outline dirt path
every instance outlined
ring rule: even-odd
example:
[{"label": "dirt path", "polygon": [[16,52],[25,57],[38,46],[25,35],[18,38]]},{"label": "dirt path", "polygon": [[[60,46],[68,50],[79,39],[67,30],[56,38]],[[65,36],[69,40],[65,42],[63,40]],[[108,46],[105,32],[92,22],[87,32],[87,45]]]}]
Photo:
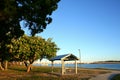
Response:
[{"label": "dirt path", "polygon": [[117,74],[120,74],[120,71],[111,71],[111,73],[109,73],[98,75],[96,77],[92,77],[91,79],[88,80],[111,80],[111,78]]}]

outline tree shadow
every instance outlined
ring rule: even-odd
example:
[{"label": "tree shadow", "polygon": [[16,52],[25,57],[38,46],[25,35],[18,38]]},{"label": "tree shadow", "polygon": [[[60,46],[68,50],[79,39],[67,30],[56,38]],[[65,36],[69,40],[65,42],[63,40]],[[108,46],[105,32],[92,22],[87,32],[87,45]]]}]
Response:
[{"label": "tree shadow", "polygon": [[27,68],[11,68],[11,67],[7,69],[17,71],[23,72],[26,72],[27,70]]},{"label": "tree shadow", "polygon": [[113,78],[117,75],[119,74],[111,74],[109,78],[107,79],[109,80],[113,80]]}]

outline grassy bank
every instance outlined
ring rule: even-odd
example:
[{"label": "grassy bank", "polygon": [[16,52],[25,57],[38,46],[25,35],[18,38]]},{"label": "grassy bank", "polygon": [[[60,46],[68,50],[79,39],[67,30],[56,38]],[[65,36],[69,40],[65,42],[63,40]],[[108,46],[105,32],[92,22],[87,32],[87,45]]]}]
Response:
[{"label": "grassy bank", "polygon": [[73,74],[75,72],[73,71],[75,70],[71,69],[65,73],[67,73],[67,74],[63,76],[59,73],[61,73],[61,68],[54,68],[54,73],[51,73],[51,67],[43,67],[39,66],[41,67],[37,67],[33,66],[32,69],[32,71],[28,73],[26,71],[26,67],[22,66],[10,66],[8,70],[6,71],[0,71],[0,80],[87,80],[91,77],[93,77],[97,75],[107,73],[108,71],[100,69],[85,69],[81,68],[83,69],[78,69],[78,73],[77,75]]}]

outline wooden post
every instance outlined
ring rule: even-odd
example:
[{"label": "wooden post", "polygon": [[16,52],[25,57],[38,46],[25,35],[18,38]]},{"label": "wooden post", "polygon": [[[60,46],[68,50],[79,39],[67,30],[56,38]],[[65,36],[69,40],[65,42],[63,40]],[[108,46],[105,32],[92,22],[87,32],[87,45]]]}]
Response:
[{"label": "wooden post", "polygon": [[52,60],[52,71],[53,73],[53,69],[54,67],[53,64],[54,66],[53,62]]},{"label": "wooden post", "polygon": [[77,75],[77,60],[75,60],[75,72]]},{"label": "wooden post", "polygon": [[61,60],[62,68],[62,74],[63,76],[65,72],[64,65],[64,60]]},{"label": "wooden post", "polygon": [[8,67],[8,61],[6,59],[5,63],[5,67],[4,65],[6,71]]}]

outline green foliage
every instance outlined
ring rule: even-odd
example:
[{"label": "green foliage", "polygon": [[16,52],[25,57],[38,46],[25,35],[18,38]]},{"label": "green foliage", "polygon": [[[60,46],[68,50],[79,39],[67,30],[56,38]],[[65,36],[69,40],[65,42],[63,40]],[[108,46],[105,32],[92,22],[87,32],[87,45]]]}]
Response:
[{"label": "green foliage", "polygon": [[24,33],[21,29],[19,23],[20,20],[19,19],[17,7],[16,1],[14,0],[0,0],[0,7],[1,5],[0,10],[0,29],[1,27],[0,32],[1,32],[0,37],[1,37],[0,40],[0,44],[2,42],[3,43],[4,41],[4,44],[9,43],[13,37],[16,38],[17,38],[24,34]]},{"label": "green foliage", "polygon": [[49,59],[52,57],[56,56],[57,49],[58,51],[59,49],[55,43],[56,42],[52,42],[52,38],[48,38],[44,45],[44,50],[43,48],[44,54],[44,56],[48,58]]},{"label": "green foliage", "polygon": [[33,36],[37,33],[39,33],[43,31],[45,29],[46,29],[47,24],[50,24],[52,22],[52,18],[50,16],[54,10],[55,11],[57,8],[57,3],[61,0],[0,0],[0,29],[1,27],[0,32],[1,32],[0,35],[0,58],[2,58],[9,54],[9,53],[4,52],[6,51],[6,44],[9,44],[12,38],[18,38],[24,34],[23,30],[22,32],[19,22],[20,24],[20,21],[24,21],[25,22],[24,27],[29,27],[29,28],[31,31],[31,35]]},{"label": "green foliage", "polygon": [[[37,33],[39,33],[43,31],[45,29],[46,29],[47,24],[50,24],[52,22],[52,18],[50,16],[54,10],[55,11],[57,8],[57,3],[61,0],[23,0],[25,1],[21,0],[17,0],[19,5],[19,12],[22,12],[21,15],[20,19],[25,21],[27,23],[23,26],[29,27],[29,28],[31,31],[31,35],[33,36]],[[27,12],[27,16],[26,14]]]},{"label": "green foliage", "polygon": [[[1,32],[0,37],[0,42],[3,41],[4,41],[8,42],[7,38],[8,39],[12,40],[10,39],[14,37],[18,37],[22,35],[23,35],[23,31],[21,30],[19,22],[23,20],[25,21],[24,27],[29,27],[29,28],[31,31],[31,35],[33,36],[37,33],[39,33],[43,31],[43,29],[45,29],[48,23],[49,25],[52,21],[52,18],[50,16],[54,10],[55,11],[57,8],[57,3],[61,0],[0,0],[0,29],[1,27],[0,32]],[[9,33],[9,37],[8,35]]]},{"label": "green foliage", "polygon": [[11,58],[14,60],[25,61],[29,61],[30,64],[34,62],[35,60],[44,58],[46,56],[48,58],[54,57],[56,54],[57,50],[59,50],[59,49],[55,43],[48,39],[47,41],[44,39],[40,37],[33,37],[25,36],[25,35],[23,36],[18,39],[13,39],[11,44],[7,46],[9,49],[9,54],[10,52],[13,57]]},{"label": "green foliage", "polygon": [[61,0],[0,0],[0,25],[1,29],[0,32],[3,32],[0,35],[0,37],[5,38],[6,38],[6,34],[11,33],[11,37],[13,37],[18,36],[16,37],[22,36],[20,35],[24,33],[21,31],[19,22],[23,20],[24,21],[25,21],[24,27],[29,27],[29,28],[31,31],[31,35],[33,36],[37,33],[39,33],[43,31],[45,29],[46,29],[47,24],[50,24],[52,22],[52,18],[50,17],[53,11],[55,11],[57,8],[57,3]]},{"label": "green foliage", "polygon": [[[12,52],[17,55],[13,56],[15,57],[19,57],[19,58],[27,60],[29,58],[22,54],[23,53],[30,57],[31,56],[35,56],[35,59],[37,58],[36,56],[38,56],[37,51],[35,52],[36,49],[33,47],[27,48],[29,45],[24,43],[25,40],[23,38],[23,42],[15,42],[20,44],[18,45],[21,45],[21,47],[17,46],[14,44],[16,46],[15,48],[9,45],[12,39],[14,38],[14,39],[18,38],[24,34],[24,33],[23,29],[22,31],[20,25],[20,21],[24,21],[25,22],[24,27],[28,27],[31,31],[31,35],[33,36],[37,33],[41,33],[45,28],[46,30],[46,26],[52,22],[52,20],[51,16],[52,12],[56,10],[57,9],[57,5],[60,0],[0,0],[0,62],[4,61],[5,60],[10,60],[13,55],[11,57],[11,52]],[[31,50],[32,51],[30,55],[26,54]],[[32,43],[31,43],[28,41],[31,45],[36,45]],[[11,51],[14,49],[16,49],[16,51]],[[36,46],[37,50],[38,49],[40,48]],[[8,49],[8,45],[9,47],[11,49]],[[22,55],[20,55],[16,54],[18,53]],[[22,53],[19,52],[23,51],[22,52]],[[47,53],[46,55],[48,56]],[[41,45],[40,43],[39,45]],[[24,46],[25,48],[23,48]]]}]

